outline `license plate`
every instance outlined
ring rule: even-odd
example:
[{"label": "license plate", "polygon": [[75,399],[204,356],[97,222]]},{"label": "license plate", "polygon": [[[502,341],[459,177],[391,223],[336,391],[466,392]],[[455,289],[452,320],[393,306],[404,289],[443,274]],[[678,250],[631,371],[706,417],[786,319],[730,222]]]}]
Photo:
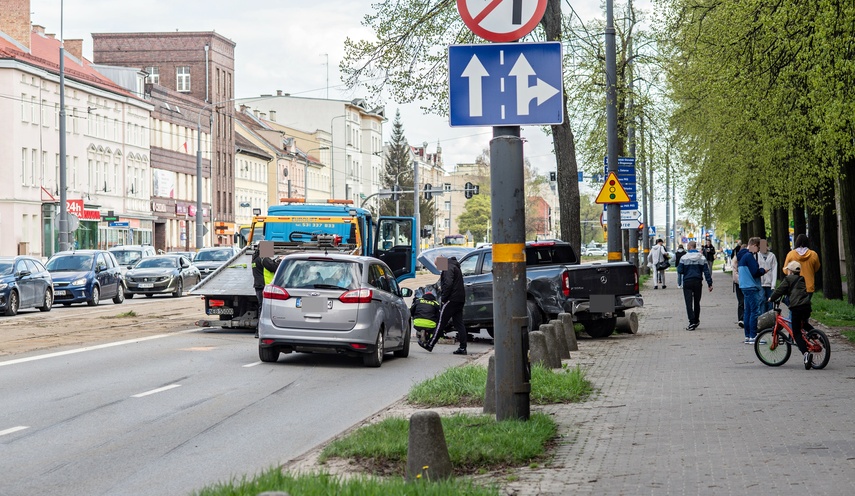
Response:
[{"label": "license plate", "polygon": [[233,308],[227,307],[217,307],[213,308],[208,308],[207,312],[208,315],[233,315],[234,311]]},{"label": "license plate", "polygon": [[66,291],[64,290],[55,290],[54,292],[55,296],[64,296],[66,295]]},{"label": "license plate", "polygon": [[154,285],[151,283],[141,283],[137,285],[140,288],[153,288]]},{"label": "license plate", "polygon": [[327,311],[327,298],[321,297],[305,297],[301,299],[301,307],[304,312],[323,312]]}]

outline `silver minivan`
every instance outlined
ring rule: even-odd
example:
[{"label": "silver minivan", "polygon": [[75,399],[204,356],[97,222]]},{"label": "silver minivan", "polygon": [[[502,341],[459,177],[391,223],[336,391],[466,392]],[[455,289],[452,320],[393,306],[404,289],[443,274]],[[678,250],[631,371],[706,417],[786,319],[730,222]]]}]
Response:
[{"label": "silver minivan", "polygon": [[407,357],[409,353],[411,330],[410,310],[403,299],[413,295],[409,288],[400,288],[391,269],[383,261],[370,257],[335,254],[294,254],[283,258],[272,282],[264,288],[264,298],[258,327],[259,337],[259,357],[264,362],[277,362],[280,353],[302,352],[319,353],[335,353],[350,356],[361,356],[366,366],[379,367],[386,353],[393,352],[396,357]]},{"label": "silver minivan", "polygon": [[154,249],[151,245],[119,245],[113,247],[108,250],[112,253],[120,265],[129,269],[133,267],[138,261],[144,258],[157,255]]}]

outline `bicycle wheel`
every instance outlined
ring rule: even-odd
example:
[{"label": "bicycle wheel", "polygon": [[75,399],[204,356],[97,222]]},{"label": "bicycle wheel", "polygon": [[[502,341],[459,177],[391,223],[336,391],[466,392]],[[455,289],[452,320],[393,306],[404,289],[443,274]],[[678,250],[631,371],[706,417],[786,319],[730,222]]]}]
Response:
[{"label": "bicycle wheel", "polygon": [[812,355],[812,368],[817,369],[823,369],[829,362],[831,353],[830,344],[826,334],[822,331],[815,328],[807,332],[807,338],[808,348]]},{"label": "bicycle wheel", "polygon": [[787,341],[784,333],[778,330],[777,343],[773,343],[773,329],[769,328],[762,331],[757,334],[754,346],[755,353],[760,361],[769,366],[780,366],[788,360],[791,354],[791,344]]}]

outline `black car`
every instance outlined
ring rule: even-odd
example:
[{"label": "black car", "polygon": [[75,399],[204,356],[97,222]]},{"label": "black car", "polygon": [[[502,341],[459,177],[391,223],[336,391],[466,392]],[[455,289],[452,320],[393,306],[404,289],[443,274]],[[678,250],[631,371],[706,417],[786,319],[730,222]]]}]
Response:
[{"label": "black car", "polygon": [[198,269],[202,277],[205,278],[239,252],[234,247],[210,247],[200,249],[197,253],[193,261],[193,265]]},{"label": "black car", "polygon": [[76,250],[59,252],[53,255],[47,263],[46,268],[50,272],[54,282],[54,302],[67,306],[73,303],[86,303],[91,306],[98,305],[102,298],[112,298],[113,302],[117,304],[124,302],[125,285],[122,272],[124,270],[118,263],[111,252],[104,250]]},{"label": "black car", "polygon": [[0,311],[7,316],[15,316],[20,309],[36,307],[41,311],[50,311],[53,300],[53,282],[50,274],[44,266],[36,259],[26,256],[0,257]]}]

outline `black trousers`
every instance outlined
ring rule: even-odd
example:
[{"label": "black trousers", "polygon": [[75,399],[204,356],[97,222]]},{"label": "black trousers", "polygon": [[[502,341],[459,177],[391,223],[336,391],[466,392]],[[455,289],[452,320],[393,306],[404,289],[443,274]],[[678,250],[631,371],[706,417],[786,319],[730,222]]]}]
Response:
[{"label": "black trousers", "polygon": [[702,279],[693,279],[689,280],[683,279],[683,290],[688,320],[690,324],[699,324],[700,308],[700,303],[702,292]]},{"label": "black trousers", "polygon": [[436,330],[433,335],[429,343],[427,343],[428,347],[433,348],[444,333],[450,321],[457,333],[460,348],[467,349],[467,334],[463,320],[463,312],[464,302],[444,302],[441,307],[440,314]]},{"label": "black trousers", "polygon": [[802,354],[807,353],[807,344],[802,333],[802,329],[809,330],[811,327],[808,322],[812,312],[812,308],[810,304],[793,307],[790,307],[791,317],[791,326],[794,336],[796,344]]},{"label": "black trousers", "polygon": [[743,321],[744,307],[744,296],[741,289],[739,287],[738,283],[733,283],[734,290],[736,294],[738,303],[737,310],[737,321]]}]

